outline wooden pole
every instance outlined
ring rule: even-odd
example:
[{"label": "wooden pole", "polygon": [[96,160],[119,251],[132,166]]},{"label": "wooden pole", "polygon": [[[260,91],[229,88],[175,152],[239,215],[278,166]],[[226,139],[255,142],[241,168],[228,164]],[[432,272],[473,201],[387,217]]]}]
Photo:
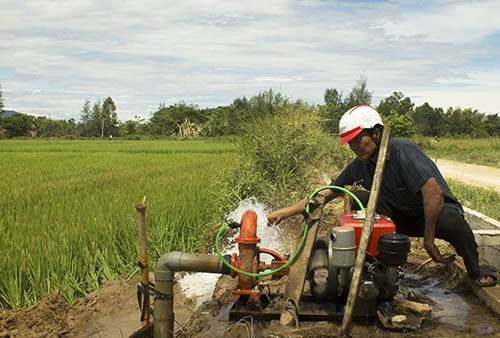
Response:
[{"label": "wooden pole", "polygon": [[[147,248],[146,225],[146,206],[145,204],[146,198],[145,195],[141,203],[135,206],[137,212],[138,220],[139,253],[140,256],[139,265],[141,269],[141,281],[145,286],[149,285],[149,274],[148,269]],[[144,308],[145,314],[144,319],[142,323],[143,328],[149,324],[150,310],[149,289],[146,287],[144,287]]]},{"label": "wooden pole", "polygon": [[285,307],[282,311],[280,317],[280,325],[287,326],[294,324],[298,327],[298,315],[300,298],[301,298],[307,272],[309,261],[317,234],[319,226],[319,221],[321,217],[324,204],[324,197],[318,194],[316,198],[317,204],[312,206],[309,214],[304,221],[302,225],[301,234],[304,230],[305,224],[307,223],[309,228],[305,242],[298,256],[290,266],[290,269],[284,295],[285,303]]},{"label": "wooden pole", "polygon": [[339,334],[341,337],[345,337],[349,335],[353,311],[356,303],[358,291],[364,263],[366,256],[366,251],[370,242],[371,234],[375,217],[375,213],[380,191],[388,146],[390,137],[390,127],[386,126],[384,129],[372,185],[364,223],[356,257],[353,276],[351,282],[343,319]]}]

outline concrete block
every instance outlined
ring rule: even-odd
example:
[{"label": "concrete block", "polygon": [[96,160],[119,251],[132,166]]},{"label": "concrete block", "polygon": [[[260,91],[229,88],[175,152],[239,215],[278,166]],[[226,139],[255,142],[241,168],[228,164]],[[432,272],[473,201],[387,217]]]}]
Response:
[{"label": "concrete block", "polygon": [[463,207],[465,215],[465,218],[470,225],[473,230],[500,230],[500,222],[469,208]]},{"label": "concrete block", "polygon": [[476,241],[479,246],[500,246],[500,230],[473,230],[473,233]]},{"label": "concrete block", "polygon": [[498,272],[500,273],[500,246],[480,246],[478,249],[480,260],[484,261],[487,265],[495,266]]},{"label": "concrete block", "polygon": [[500,271],[500,230],[473,230],[474,236],[478,245],[478,250],[480,259],[489,265],[495,266],[497,269],[497,271]]}]

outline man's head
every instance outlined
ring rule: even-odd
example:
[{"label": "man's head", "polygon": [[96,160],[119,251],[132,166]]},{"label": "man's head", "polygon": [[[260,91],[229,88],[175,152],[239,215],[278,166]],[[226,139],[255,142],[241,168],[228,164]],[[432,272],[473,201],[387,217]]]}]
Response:
[{"label": "man's head", "polygon": [[340,120],[339,125],[340,136],[341,138],[339,143],[340,145],[348,142],[351,149],[360,160],[370,160],[375,161],[379,143],[381,138],[383,126],[384,125],[380,116],[376,110],[370,106],[366,105],[360,105],[351,109],[344,114]]}]

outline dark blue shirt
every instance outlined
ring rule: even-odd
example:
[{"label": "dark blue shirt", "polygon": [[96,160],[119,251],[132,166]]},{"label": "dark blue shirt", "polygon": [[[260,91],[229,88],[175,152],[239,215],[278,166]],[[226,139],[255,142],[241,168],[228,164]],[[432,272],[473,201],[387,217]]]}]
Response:
[{"label": "dark blue shirt", "polygon": [[[419,216],[424,214],[422,193],[419,189],[433,176],[443,192],[444,203],[453,206],[463,215],[463,209],[458,200],[454,197],[445,181],[434,162],[422,152],[418,146],[409,140],[399,138],[395,138],[390,140],[387,154],[380,195],[396,212],[405,214],[408,216]],[[336,179],[330,184],[343,187],[357,182],[367,190],[371,190],[375,168],[375,164],[368,160],[364,161],[355,158]]]}]

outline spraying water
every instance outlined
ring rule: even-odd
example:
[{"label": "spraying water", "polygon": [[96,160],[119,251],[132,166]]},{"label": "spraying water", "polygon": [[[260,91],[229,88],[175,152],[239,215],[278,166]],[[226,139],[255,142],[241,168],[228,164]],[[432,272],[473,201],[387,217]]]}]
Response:
[{"label": "spraying water", "polygon": [[324,185],[328,185],[330,184],[332,180],[331,179],[326,173],[322,173],[320,176],[320,178],[324,184]]},{"label": "spraying water", "polygon": [[[268,212],[264,205],[258,202],[256,198],[252,197],[245,200],[241,201],[237,209],[236,209],[227,216],[228,221],[233,221],[240,222],[244,212],[248,210],[254,211],[257,215],[257,235],[262,241],[257,245],[262,248],[267,248],[275,251],[281,254],[285,252],[290,252],[291,248],[281,238],[282,235],[279,229],[280,228],[267,226],[267,216]],[[239,235],[235,235],[232,239],[234,243],[231,247],[224,250],[224,254],[228,254],[237,251],[237,246],[233,239]],[[271,259],[270,255],[261,255],[261,260],[270,263]]]},{"label": "spraying water", "polygon": [[[257,215],[257,236],[262,239],[258,246],[264,248],[270,249],[282,254],[286,252],[291,252],[293,248],[290,245],[290,241],[285,241],[281,240],[282,235],[278,228],[267,226],[267,218],[268,210],[264,205],[258,202],[256,198],[252,197],[240,202],[239,206],[233,211],[229,213],[226,217],[228,223],[233,221],[240,222],[244,212],[248,210],[254,211]],[[220,276],[219,274],[205,273],[194,273],[188,274],[181,278],[178,282],[187,297],[196,299],[196,307],[210,299],[213,293],[216,283]],[[231,246],[221,249],[224,255],[237,252],[237,244],[233,241],[240,233],[236,233],[231,239]],[[261,260],[269,263],[272,258],[268,255],[261,255]]]}]

